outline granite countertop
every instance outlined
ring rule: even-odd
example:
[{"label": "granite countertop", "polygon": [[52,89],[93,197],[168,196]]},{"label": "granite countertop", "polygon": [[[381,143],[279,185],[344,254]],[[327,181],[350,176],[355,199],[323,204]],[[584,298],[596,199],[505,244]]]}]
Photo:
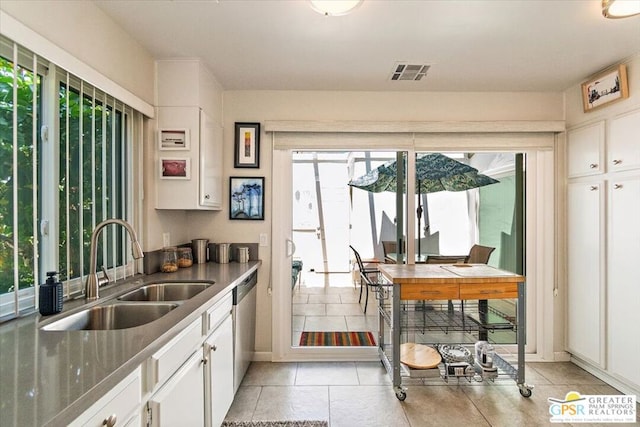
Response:
[{"label": "granite countertop", "polygon": [[[184,328],[198,318],[204,310],[213,305],[236,286],[250,273],[258,269],[260,260],[242,264],[238,263],[219,264],[213,263],[197,264],[170,274],[137,275],[107,288],[100,288],[100,300],[89,303],[79,300],[65,302],[64,312],[58,315],[45,317],[35,313],[0,325],[0,418],[3,426],[48,425],[66,425],[78,416]],[[143,284],[164,281],[215,281],[213,285],[154,322],[134,328],[105,331],[45,331],[38,328],[44,323],[120,295]]]}]

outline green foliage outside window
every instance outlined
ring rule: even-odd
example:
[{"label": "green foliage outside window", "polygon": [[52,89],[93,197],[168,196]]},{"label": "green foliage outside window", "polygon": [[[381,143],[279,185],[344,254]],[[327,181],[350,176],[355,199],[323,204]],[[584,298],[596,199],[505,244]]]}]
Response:
[{"label": "green foliage outside window", "polygon": [[[81,97],[79,89],[60,84],[58,95],[60,136],[59,141],[59,181],[57,185],[51,182],[54,176],[51,164],[44,164],[38,155],[36,184],[33,178],[34,159],[33,140],[33,73],[19,66],[14,83],[14,63],[0,56],[0,294],[22,289],[36,285],[37,280],[34,276],[35,256],[33,221],[34,206],[33,199],[33,186],[58,192],[59,224],[51,225],[50,232],[58,232],[58,269],[60,280],[79,278],[88,273],[90,237],[95,224],[112,217],[124,218],[126,202],[126,178],[122,171],[127,162],[122,133],[125,122],[125,114],[109,105],[105,105],[104,95],[96,95],[88,90]],[[98,251],[98,266],[112,267],[126,261],[120,249],[124,238],[121,233],[109,238],[103,233],[103,249]],[[17,89],[17,137],[18,157],[15,163],[13,157],[14,104],[13,97],[14,84]],[[17,188],[17,254],[17,266],[14,257],[14,188]],[[36,75],[37,81],[37,109],[41,110],[40,77]],[[19,274],[18,283],[13,279],[16,268]],[[13,177],[15,165],[17,165],[17,181]],[[36,131],[41,128],[40,119]],[[36,153],[42,153],[39,145]],[[38,224],[42,214],[38,212]],[[42,200],[39,193],[36,200]],[[38,119],[42,114],[38,111]]]},{"label": "green foliage outside window", "polygon": [[[34,208],[32,191],[34,187],[33,176],[34,153],[33,148],[33,88],[34,78],[37,78],[36,95],[39,99],[40,85],[39,77],[23,67],[18,67],[15,79],[17,91],[17,182],[14,178],[13,145],[14,121],[13,117],[14,105],[13,91],[14,85],[14,68],[12,62],[0,57],[0,294],[15,290],[14,275],[15,266],[18,271],[18,283],[20,290],[34,285],[34,262],[33,215]],[[14,228],[14,191],[17,187],[17,230]],[[17,267],[14,258],[14,237],[17,232]]]}]

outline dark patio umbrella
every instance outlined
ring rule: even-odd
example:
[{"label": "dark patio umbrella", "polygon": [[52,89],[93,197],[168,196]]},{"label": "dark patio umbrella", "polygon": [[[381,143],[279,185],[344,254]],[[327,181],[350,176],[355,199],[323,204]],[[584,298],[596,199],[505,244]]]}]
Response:
[{"label": "dark patio umbrella", "polygon": [[[464,191],[500,182],[491,177],[481,174],[475,168],[439,153],[430,153],[416,156],[416,192],[419,197],[417,212],[419,231],[422,214],[421,194],[445,191]],[[387,191],[395,193],[397,188],[396,175],[397,169],[395,160],[384,164],[364,175],[349,182],[350,186],[373,192],[380,192]],[[420,253],[420,237],[418,243],[418,253]],[[406,182],[402,191],[406,193]]]}]

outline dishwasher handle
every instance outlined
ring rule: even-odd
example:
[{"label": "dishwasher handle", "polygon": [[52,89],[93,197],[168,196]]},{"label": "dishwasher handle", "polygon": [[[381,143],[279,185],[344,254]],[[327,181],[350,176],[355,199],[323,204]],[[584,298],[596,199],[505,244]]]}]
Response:
[{"label": "dishwasher handle", "polygon": [[233,305],[238,305],[239,302],[254,288],[257,283],[257,272],[254,271],[238,285],[233,289]]}]

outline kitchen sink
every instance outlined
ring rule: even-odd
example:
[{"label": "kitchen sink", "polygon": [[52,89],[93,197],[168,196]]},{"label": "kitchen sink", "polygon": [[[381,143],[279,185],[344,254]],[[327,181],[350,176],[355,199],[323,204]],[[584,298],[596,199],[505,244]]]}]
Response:
[{"label": "kitchen sink", "polygon": [[160,318],[178,306],[178,304],[164,303],[142,303],[134,304],[117,303],[107,305],[92,307],[68,316],[44,326],[40,329],[51,331],[92,330],[113,330],[130,328],[143,325],[151,322]]},{"label": "kitchen sink", "polygon": [[159,283],[146,285],[120,296],[118,299],[122,301],[183,301],[191,298],[203,291],[212,284],[210,283],[197,283],[175,282]]}]

